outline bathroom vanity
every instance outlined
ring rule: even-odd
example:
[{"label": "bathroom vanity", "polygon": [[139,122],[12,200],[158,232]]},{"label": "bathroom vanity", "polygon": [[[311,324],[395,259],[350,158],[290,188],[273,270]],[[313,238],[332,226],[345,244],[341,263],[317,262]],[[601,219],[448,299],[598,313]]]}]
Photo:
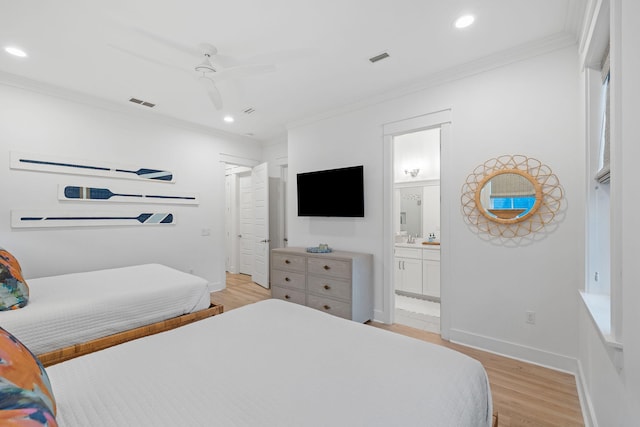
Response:
[{"label": "bathroom vanity", "polygon": [[424,245],[420,243],[395,243],[395,261],[394,276],[395,290],[404,292],[436,298],[440,297],[440,245]]}]

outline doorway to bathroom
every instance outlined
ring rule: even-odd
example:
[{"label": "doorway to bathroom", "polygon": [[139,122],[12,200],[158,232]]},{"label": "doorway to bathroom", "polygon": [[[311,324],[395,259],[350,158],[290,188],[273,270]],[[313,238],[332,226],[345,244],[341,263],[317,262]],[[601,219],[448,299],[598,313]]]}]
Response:
[{"label": "doorway to bathroom", "polygon": [[393,149],[393,254],[394,322],[440,334],[440,230],[440,157],[441,131],[439,127],[394,136],[392,141]]}]

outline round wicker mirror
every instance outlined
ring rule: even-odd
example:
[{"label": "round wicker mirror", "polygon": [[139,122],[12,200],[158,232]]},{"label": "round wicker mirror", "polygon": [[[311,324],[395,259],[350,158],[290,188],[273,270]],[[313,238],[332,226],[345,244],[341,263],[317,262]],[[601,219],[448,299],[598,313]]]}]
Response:
[{"label": "round wicker mirror", "polygon": [[469,224],[476,227],[479,231],[502,237],[520,237],[541,229],[547,223],[553,220],[562,200],[562,189],[556,176],[552,173],[550,168],[535,159],[520,155],[507,155],[489,160],[475,169],[467,178],[462,190],[462,210]]}]

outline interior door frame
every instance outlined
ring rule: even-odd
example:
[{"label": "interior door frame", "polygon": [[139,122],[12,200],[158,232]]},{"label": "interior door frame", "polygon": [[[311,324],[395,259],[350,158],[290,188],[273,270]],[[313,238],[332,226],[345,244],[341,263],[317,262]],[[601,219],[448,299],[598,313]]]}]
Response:
[{"label": "interior door frame", "polygon": [[254,238],[253,259],[254,263],[253,274],[253,282],[269,290],[270,286],[269,274],[270,266],[270,224],[269,219],[270,213],[269,184],[269,167],[268,162],[263,162],[252,169],[251,173],[253,200],[253,206],[254,218],[253,222],[254,228]]},{"label": "interior door frame", "polygon": [[440,207],[441,229],[441,315],[440,321],[442,338],[448,341],[451,321],[451,315],[447,303],[449,298],[451,269],[451,251],[450,247],[451,213],[455,193],[449,182],[449,173],[452,169],[452,141],[451,134],[452,110],[448,108],[419,116],[389,123],[383,125],[383,156],[384,160],[383,209],[383,307],[379,317],[386,323],[394,323],[395,292],[393,276],[394,272],[394,219],[393,215],[394,179],[393,139],[397,136],[438,127],[441,129],[440,143],[441,147],[440,152],[441,174],[440,180],[441,190],[441,203]]},{"label": "interior door frame", "polygon": [[[226,182],[226,166],[231,165],[242,166],[252,168],[261,163],[259,160],[256,160],[224,153],[219,153],[220,171],[222,183]],[[225,239],[221,239],[219,246],[220,253],[222,254],[219,261],[219,266],[221,273],[221,283],[226,285],[226,262],[227,252]],[[223,202],[220,207],[220,218],[225,218],[226,200],[224,204]],[[226,233],[226,223],[223,227],[224,233]],[[223,183],[222,191],[226,191]]]},{"label": "interior door frame", "polygon": [[288,176],[288,156],[277,158],[275,164],[275,165],[279,167],[280,176],[279,189],[278,212],[278,219],[277,217],[278,225],[278,242],[271,247],[288,247],[288,234],[287,229],[288,223],[288,219],[286,215],[287,203],[286,191],[289,183]]}]

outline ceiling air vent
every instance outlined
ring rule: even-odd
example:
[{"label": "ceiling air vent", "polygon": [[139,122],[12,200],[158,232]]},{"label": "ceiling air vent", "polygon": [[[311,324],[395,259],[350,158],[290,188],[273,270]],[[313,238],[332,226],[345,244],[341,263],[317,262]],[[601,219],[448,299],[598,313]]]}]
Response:
[{"label": "ceiling air vent", "polygon": [[371,63],[375,63],[382,60],[388,58],[390,55],[386,52],[384,52],[380,54],[369,58],[369,60]]},{"label": "ceiling air vent", "polygon": [[156,104],[155,104],[132,97],[128,100],[131,102],[141,105],[151,108],[155,107]]},{"label": "ceiling air vent", "polygon": [[249,107],[245,109],[244,108],[243,113],[247,114],[251,114],[255,112],[255,109],[251,107]]}]

